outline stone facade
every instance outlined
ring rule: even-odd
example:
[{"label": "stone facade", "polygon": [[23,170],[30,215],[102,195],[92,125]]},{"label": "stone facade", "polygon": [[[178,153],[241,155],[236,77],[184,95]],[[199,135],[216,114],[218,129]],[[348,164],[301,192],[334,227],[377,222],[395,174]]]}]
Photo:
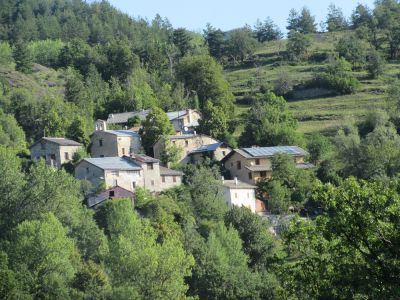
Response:
[{"label": "stone facade", "polygon": [[117,156],[121,157],[125,155],[130,155],[141,151],[141,140],[140,135],[136,132],[131,131],[127,130],[98,130],[93,133],[91,137],[91,146],[90,151],[92,157],[112,157]]},{"label": "stone facade", "polygon": [[92,186],[94,192],[103,181],[107,188],[118,186],[130,191],[135,191],[136,187],[142,187],[151,192],[157,193],[169,188],[180,185],[183,172],[167,169],[159,166],[159,160],[143,155],[136,155],[133,157],[116,157],[94,158],[88,158],[81,161],[75,169],[75,178],[82,180],[88,180]]},{"label": "stone facade", "polygon": [[[272,160],[273,154],[261,155],[251,155],[252,151],[247,152],[247,150],[253,148],[242,148],[234,150],[222,160],[225,169],[229,171],[232,177],[237,177],[239,180],[252,185],[256,184],[259,180],[271,178],[273,172],[272,167]],[[273,153],[286,153],[292,156],[297,167],[306,169],[314,167],[313,165],[305,162],[306,151],[298,147],[285,146],[283,147],[264,147],[256,148],[260,151],[266,150],[265,151]]]},{"label": "stone facade", "polygon": [[61,168],[62,165],[71,161],[75,152],[82,148],[81,144],[77,142],[63,138],[56,138],[44,137],[30,147],[31,155],[31,159],[34,160],[44,159],[47,165],[51,166],[55,168]]},{"label": "stone facade", "polygon": [[[208,136],[200,134],[184,134],[180,135],[169,136],[168,139],[170,143],[176,145],[182,149],[181,154],[179,161],[181,163],[186,164],[191,162],[190,153],[204,145],[215,144],[220,142]],[[160,138],[153,146],[154,158],[160,159],[162,154],[165,149],[166,142],[164,138]]]}]

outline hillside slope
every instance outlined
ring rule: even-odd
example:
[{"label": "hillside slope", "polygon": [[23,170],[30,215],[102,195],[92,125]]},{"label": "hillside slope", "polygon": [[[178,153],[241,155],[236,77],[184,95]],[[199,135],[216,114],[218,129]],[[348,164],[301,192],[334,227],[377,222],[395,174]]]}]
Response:
[{"label": "hillside slope", "polygon": [[387,81],[400,73],[399,62],[389,62],[386,67],[385,75],[373,80],[369,78],[366,71],[354,71],[355,75],[361,84],[356,94],[333,96],[322,89],[302,89],[301,86],[308,80],[312,78],[313,74],[322,70],[328,57],[334,53],[334,49],[341,36],[349,33],[325,33],[311,35],[312,41],[312,46],[309,52],[310,58],[308,62],[290,63],[284,58],[286,46],[286,40],[269,42],[258,49],[254,56],[240,65],[227,67],[225,71],[226,78],[230,83],[236,97],[236,101],[239,115],[248,109],[250,96],[256,91],[258,86],[273,88],[276,80],[281,73],[286,73],[293,81],[295,85],[293,95],[288,101],[290,108],[299,122],[299,131],[307,134],[318,131],[329,131],[348,118],[359,120],[369,111],[385,107],[385,93]]}]

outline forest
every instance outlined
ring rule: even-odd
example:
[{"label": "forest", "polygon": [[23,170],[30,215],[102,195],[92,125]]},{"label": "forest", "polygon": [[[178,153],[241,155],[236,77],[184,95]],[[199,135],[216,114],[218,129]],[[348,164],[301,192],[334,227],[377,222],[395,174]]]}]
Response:
[{"label": "forest", "polygon": [[[358,4],[348,19],[336,5],[330,5],[324,22],[318,26],[309,8],[288,11],[287,35],[269,17],[225,32],[208,24],[202,33],[173,27],[168,19],[157,15],[153,20],[131,17],[103,1],[90,3],[80,0],[1,0],[0,8],[0,299],[399,299],[400,294],[400,3],[396,0],[377,0],[373,8]],[[298,169],[286,154],[273,157],[273,177],[259,182],[257,193],[272,214],[291,217],[278,235],[271,233],[267,220],[242,207],[228,207],[223,200],[220,177],[225,172],[217,162],[209,160],[200,165],[177,166],[184,172],[183,185],[155,196],[138,187],[134,205],[128,199],[112,200],[95,210],[85,207],[86,187],[72,176],[69,168],[55,170],[30,160],[29,146],[43,136],[66,137],[82,143],[85,149],[76,160],[88,155],[94,120],[107,118],[108,114],[146,109],[151,109],[155,122],[143,121],[143,142],[146,153],[159,136],[169,131],[164,112],[189,108],[198,109],[202,115],[198,132],[223,141],[233,147],[296,145],[305,148],[315,168],[308,170]],[[322,113],[311,112],[312,102],[328,108]],[[349,102],[357,102],[350,115],[339,112],[349,110]]]}]

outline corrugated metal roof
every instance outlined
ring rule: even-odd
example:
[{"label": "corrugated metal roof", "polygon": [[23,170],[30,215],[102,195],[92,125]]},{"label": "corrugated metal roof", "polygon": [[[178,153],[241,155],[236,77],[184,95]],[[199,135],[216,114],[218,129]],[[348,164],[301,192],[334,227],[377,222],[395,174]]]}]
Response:
[{"label": "corrugated metal roof", "polygon": [[140,136],[138,132],[133,131],[129,130],[109,130],[105,131],[114,134],[118,136],[123,136],[138,137]]},{"label": "corrugated metal roof", "polygon": [[84,161],[86,161],[104,170],[141,170],[142,168],[132,160],[128,158],[120,157],[105,157],[101,158],[85,158]]},{"label": "corrugated metal roof", "polygon": [[[150,110],[143,110],[141,111],[128,112],[120,113],[115,113],[109,114],[107,121],[107,123],[112,124],[114,124],[127,123],[129,119],[135,116],[137,116],[142,120],[144,120],[150,112]],[[166,113],[170,121],[171,121],[175,119],[183,117],[187,115],[187,110],[180,110],[182,111],[178,111],[168,112]]]},{"label": "corrugated metal roof", "polygon": [[280,153],[284,153],[295,156],[303,156],[307,155],[307,152],[299,147],[295,146],[278,146],[274,147],[261,147],[245,148],[241,148],[241,150],[245,152],[252,157],[259,157],[272,156],[275,154]]},{"label": "corrugated metal roof", "polygon": [[211,144],[203,145],[196,149],[191,152],[191,153],[195,153],[208,152],[217,150],[223,143],[224,142],[218,142],[220,143],[215,143]]}]

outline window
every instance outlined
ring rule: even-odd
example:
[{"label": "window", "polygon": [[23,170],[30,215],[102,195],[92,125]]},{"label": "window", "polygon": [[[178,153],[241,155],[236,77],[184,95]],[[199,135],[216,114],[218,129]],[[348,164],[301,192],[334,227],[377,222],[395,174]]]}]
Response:
[{"label": "window", "polygon": [[119,176],[119,171],[111,171],[111,175],[114,176]]},{"label": "window", "polygon": [[122,148],[122,155],[125,155],[125,148]]},{"label": "window", "polygon": [[65,160],[69,160],[69,153],[67,152],[64,153]]},{"label": "window", "polygon": [[261,171],[260,173],[260,177],[265,178],[266,176],[266,171]]},{"label": "window", "polygon": [[115,196],[115,192],[113,191],[109,191],[109,196],[110,198]]},{"label": "window", "polygon": [[104,155],[100,155],[101,158],[104,158]]},{"label": "window", "polygon": [[165,176],[161,176],[162,182],[165,183]]},{"label": "window", "polygon": [[89,167],[86,168],[86,173],[89,174]]},{"label": "window", "polygon": [[99,142],[99,146],[102,147],[103,145],[103,139],[100,139]]},{"label": "window", "polygon": [[132,183],[132,189],[135,189],[136,187],[136,183],[134,180]]},{"label": "window", "polygon": [[224,151],[222,151],[222,155],[225,156],[226,154],[226,152]]},{"label": "window", "polygon": [[255,163],[256,165],[260,165],[260,159],[256,158],[258,159],[255,159]]},{"label": "window", "polygon": [[172,142],[175,146],[176,142],[176,141],[172,141]]},{"label": "window", "polygon": [[56,155],[55,154],[51,154],[50,158],[52,159],[50,160],[56,160]]},{"label": "window", "polygon": [[241,161],[237,161],[237,169],[240,170],[241,168]]},{"label": "window", "polygon": [[176,176],[173,176],[173,182],[176,183]]},{"label": "window", "polygon": [[155,183],[154,180],[151,180],[151,186],[154,186]]},{"label": "window", "polygon": [[154,163],[147,163],[148,168],[149,170],[153,170],[154,169],[153,164]]},{"label": "window", "polygon": [[188,140],[185,140],[185,147],[188,147],[189,145],[189,144]]},{"label": "window", "polygon": [[248,177],[251,181],[253,178],[252,174],[250,171],[248,174]]}]

